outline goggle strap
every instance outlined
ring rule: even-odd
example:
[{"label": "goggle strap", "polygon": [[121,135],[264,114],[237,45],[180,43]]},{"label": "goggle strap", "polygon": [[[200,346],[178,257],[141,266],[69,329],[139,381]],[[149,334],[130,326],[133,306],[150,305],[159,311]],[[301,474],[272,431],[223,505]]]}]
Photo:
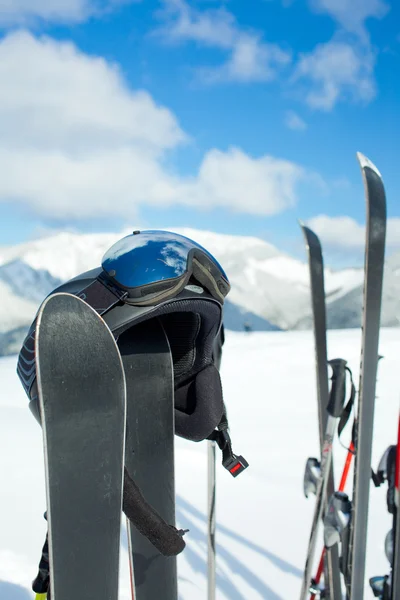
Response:
[{"label": "goggle strap", "polygon": [[193,273],[194,277],[208,289],[212,295],[224,303],[224,295],[220,291],[214,278],[208,269],[202,265],[200,261],[193,256],[192,263]]},{"label": "goggle strap", "polygon": [[101,315],[106,312],[121,301],[127,296],[126,292],[117,288],[110,282],[103,280],[101,273],[100,276],[85,288],[75,294],[78,297],[83,300],[93,308]]}]

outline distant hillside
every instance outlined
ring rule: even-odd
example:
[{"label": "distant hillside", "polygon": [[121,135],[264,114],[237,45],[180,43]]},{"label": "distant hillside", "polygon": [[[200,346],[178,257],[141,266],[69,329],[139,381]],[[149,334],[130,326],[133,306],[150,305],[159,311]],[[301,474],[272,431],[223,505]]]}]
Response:
[{"label": "distant hillside", "polygon": [[[303,329],[311,327],[311,310],[308,267],[306,263],[286,255],[267,242],[253,237],[223,235],[210,232],[187,229],[174,230],[196,240],[216,256],[228,274],[232,286],[225,312],[226,328],[241,331],[247,321],[253,330],[289,329]],[[77,234],[64,232],[16,246],[0,248],[0,355],[15,352],[22,340],[24,333],[34,317],[40,303],[51,290],[62,282],[99,265],[104,252],[116,241],[131,232],[127,231],[122,234]],[[325,269],[325,280],[327,299],[328,326],[332,328],[359,327],[361,322],[363,279],[363,269],[346,269],[336,271]],[[387,260],[385,274],[382,317],[382,325],[393,326],[400,324],[400,253]]]}]

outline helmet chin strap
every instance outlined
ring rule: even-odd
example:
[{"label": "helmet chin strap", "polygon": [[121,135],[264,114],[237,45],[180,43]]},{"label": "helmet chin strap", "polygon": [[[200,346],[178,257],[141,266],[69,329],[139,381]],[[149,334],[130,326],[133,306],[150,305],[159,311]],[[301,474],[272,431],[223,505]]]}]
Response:
[{"label": "helmet chin strap", "polygon": [[233,477],[237,477],[241,473],[249,466],[247,461],[243,456],[234,454],[232,448],[232,444],[229,432],[229,428],[226,413],[224,413],[219,424],[217,429],[210,434],[207,438],[208,440],[215,441],[222,452],[222,465],[230,472]]}]

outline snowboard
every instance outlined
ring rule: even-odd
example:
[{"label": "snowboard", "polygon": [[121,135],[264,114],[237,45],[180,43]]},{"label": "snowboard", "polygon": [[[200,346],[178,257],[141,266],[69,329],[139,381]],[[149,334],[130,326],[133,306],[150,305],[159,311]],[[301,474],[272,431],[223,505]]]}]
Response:
[{"label": "snowboard", "polygon": [[37,319],[35,347],[38,387],[43,434],[47,500],[47,515],[49,526],[50,586],[52,600],[86,600],[91,597],[100,600],[118,600],[119,559],[126,411],[126,385],[121,358],[113,335],[101,317],[84,301],[70,294],[59,293],[51,296],[41,306]]}]

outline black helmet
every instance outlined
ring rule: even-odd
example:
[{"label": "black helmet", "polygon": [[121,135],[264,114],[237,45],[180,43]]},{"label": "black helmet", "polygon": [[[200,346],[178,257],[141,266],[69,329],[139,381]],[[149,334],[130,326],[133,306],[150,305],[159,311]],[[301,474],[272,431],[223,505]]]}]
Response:
[{"label": "black helmet", "polygon": [[[136,231],[117,242],[104,255],[101,268],[86,272],[63,284],[51,293],[66,292],[77,295],[98,311],[110,328],[117,340],[120,335],[138,324],[154,318],[160,319],[169,341],[174,369],[175,409],[175,430],[177,435],[193,441],[214,439],[223,451],[223,465],[236,477],[247,465],[246,461],[232,452],[219,372],[215,364],[223,341],[222,310],[224,299],[230,289],[229,281],[223,269],[212,255],[200,245],[186,237],[170,232],[153,230],[140,232]],[[23,386],[30,399],[30,409],[40,422],[34,354],[35,318],[19,355],[17,370]]]}]

